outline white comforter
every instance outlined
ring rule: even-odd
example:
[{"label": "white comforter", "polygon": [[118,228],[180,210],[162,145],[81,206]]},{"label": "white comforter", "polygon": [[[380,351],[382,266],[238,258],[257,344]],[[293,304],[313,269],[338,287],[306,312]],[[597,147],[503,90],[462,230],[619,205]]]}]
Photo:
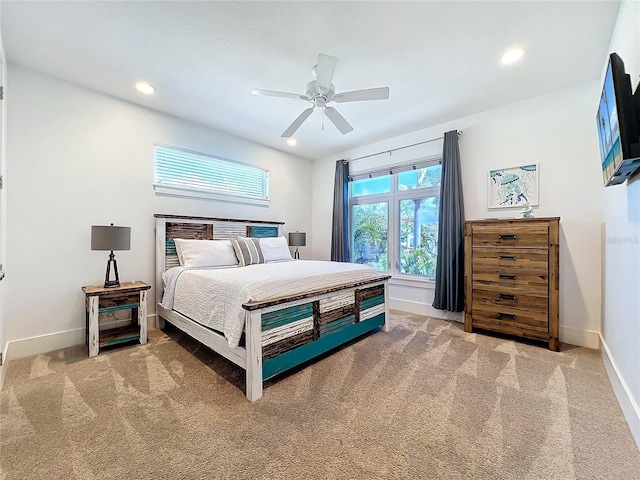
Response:
[{"label": "white comforter", "polygon": [[252,301],[260,301],[287,295],[292,295],[349,283],[381,277],[379,273],[368,266],[349,263],[320,261],[295,260],[295,261],[252,265],[238,268],[192,269],[177,267],[167,270],[163,276],[165,283],[165,291],[161,305],[167,309],[172,309],[206,326],[223,332],[231,348],[237,347],[244,327],[245,313],[242,304]]}]

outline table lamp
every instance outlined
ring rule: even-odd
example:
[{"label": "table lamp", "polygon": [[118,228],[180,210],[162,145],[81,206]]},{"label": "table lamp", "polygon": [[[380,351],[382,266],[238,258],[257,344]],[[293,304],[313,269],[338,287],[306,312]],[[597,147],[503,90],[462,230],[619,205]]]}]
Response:
[{"label": "table lamp", "polygon": [[299,255],[298,246],[306,246],[306,233],[300,232],[289,232],[289,246],[295,246],[296,248],[294,255],[294,259],[299,259]]},{"label": "table lamp", "polygon": [[[91,250],[97,250],[110,251],[106,272],[104,287],[107,288],[119,287],[120,285],[117,267],[117,263],[115,259],[114,250],[130,250],[130,239],[131,227],[114,226],[112,223],[110,226],[91,226]],[[111,267],[112,263],[116,279],[110,280]]]}]

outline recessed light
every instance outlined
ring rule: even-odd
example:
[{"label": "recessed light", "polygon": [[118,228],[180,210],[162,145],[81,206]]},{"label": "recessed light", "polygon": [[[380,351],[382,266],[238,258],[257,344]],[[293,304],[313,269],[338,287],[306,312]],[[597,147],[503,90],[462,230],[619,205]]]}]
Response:
[{"label": "recessed light", "polygon": [[510,49],[505,53],[503,55],[501,59],[501,63],[506,65],[515,63],[522,59],[526,52],[525,49],[519,47],[515,47]]},{"label": "recessed light", "polygon": [[287,144],[291,146],[295,146],[297,144],[297,140],[294,138],[288,138],[286,142],[287,142]]},{"label": "recessed light", "polygon": [[141,82],[143,81],[135,83],[135,88],[140,92],[145,95],[150,95],[154,93],[155,92],[155,88],[147,82]]}]

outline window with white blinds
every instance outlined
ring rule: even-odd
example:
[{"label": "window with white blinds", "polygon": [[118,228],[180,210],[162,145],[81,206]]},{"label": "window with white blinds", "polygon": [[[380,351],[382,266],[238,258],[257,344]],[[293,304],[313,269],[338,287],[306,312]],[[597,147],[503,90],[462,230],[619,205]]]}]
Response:
[{"label": "window with white blinds", "polygon": [[204,154],[181,149],[159,146],[155,146],[155,180],[154,187],[157,194],[193,197],[265,205],[269,204],[269,172],[259,168]]}]

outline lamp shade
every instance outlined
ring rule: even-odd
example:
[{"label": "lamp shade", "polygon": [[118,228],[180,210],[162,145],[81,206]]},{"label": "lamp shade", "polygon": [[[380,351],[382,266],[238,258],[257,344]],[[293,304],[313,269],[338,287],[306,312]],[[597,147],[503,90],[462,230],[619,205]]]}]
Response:
[{"label": "lamp shade", "polygon": [[91,250],[130,250],[130,241],[131,227],[112,226],[91,226]]},{"label": "lamp shade", "polygon": [[306,246],[306,233],[300,232],[290,232],[289,235],[289,245],[292,246]]}]

